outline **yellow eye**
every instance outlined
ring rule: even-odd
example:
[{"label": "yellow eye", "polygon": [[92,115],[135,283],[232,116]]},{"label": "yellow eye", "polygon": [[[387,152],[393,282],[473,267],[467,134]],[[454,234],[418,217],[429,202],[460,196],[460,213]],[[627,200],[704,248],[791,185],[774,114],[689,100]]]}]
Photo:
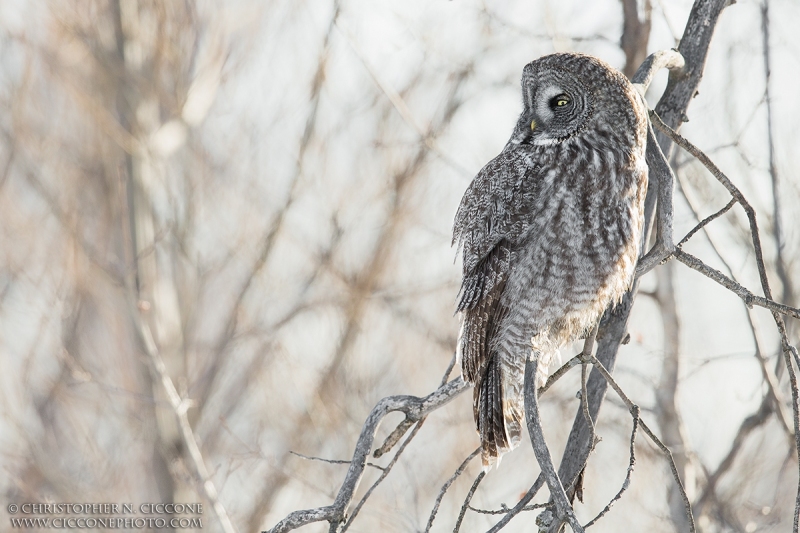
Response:
[{"label": "yellow eye", "polygon": [[568,95],[564,94],[559,94],[550,100],[549,104],[551,108],[567,106],[571,101]]}]

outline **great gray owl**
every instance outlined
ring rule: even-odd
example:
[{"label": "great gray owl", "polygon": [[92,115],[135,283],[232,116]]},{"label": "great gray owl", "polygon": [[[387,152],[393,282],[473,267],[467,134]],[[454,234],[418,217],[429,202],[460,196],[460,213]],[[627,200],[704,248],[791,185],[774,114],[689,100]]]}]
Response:
[{"label": "great gray owl", "polygon": [[464,379],[474,384],[474,416],[481,441],[483,465],[486,469],[519,443],[523,411],[523,385],[526,357],[538,357],[537,384],[545,382],[547,369],[560,347],[585,335],[596,323],[607,306],[618,301],[631,285],[640,246],[647,177],[645,158],[648,114],[641,98],[623,74],[594,57],[562,52],[542,57],[526,65],[521,76],[523,110],[506,147],[477,174],[462,199],[455,218],[453,241],[463,247],[463,277],[457,307],[463,316],[458,350]]}]

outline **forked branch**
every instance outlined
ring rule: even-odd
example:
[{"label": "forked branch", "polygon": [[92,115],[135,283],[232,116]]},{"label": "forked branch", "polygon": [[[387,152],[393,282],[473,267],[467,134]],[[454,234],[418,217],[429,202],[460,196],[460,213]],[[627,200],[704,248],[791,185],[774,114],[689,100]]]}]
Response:
[{"label": "forked branch", "polygon": [[391,412],[403,412],[409,420],[418,421],[431,412],[448,403],[471,386],[459,377],[452,380],[427,396],[421,398],[407,395],[387,397],[378,402],[367,418],[362,428],[348,472],[333,504],[328,506],[305,510],[294,511],[269,530],[270,533],[283,533],[314,522],[325,521],[332,523],[340,523],[345,521],[348,508],[366,467],[367,459],[371,450],[376,432],[382,420]]}]

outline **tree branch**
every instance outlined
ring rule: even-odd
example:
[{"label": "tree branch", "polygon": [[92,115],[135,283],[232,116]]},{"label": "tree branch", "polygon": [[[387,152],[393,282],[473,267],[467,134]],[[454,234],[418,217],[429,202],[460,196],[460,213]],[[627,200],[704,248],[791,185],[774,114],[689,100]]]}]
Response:
[{"label": "tree branch", "polygon": [[726,213],[736,204],[736,200],[732,199],[724,207],[701,221],[690,231],[686,235],[676,246],[680,247],[684,244],[699,231],[711,222]]},{"label": "tree branch", "polygon": [[636,268],[636,275],[640,277],[668,259],[672,254],[675,248],[673,237],[673,196],[675,177],[657,141],[651,125],[648,123],[646,158],[649,171],[649,179],[657,185],[657,195],[656,199],[658,216],[656,221],[657,239],[652,249],[639,259]]},{"label": "tree branch", "polygon": [[691,533],[696,531],[692,512],[691,505],[680,477],[673,457],[671,452],[652,431],[642,419],[638,417],[639,407],[632,402],[613,378],[610,373],[602,364],[598,359],[592,358],[591,362],[607,382],[615,391],[628,408],[632,415],[639,419],[639,424],[644,432],[656,446],[660,449],[667,459],[674,479],[682,497],[686,511]]},{"label": "tree branch", "polygon": [[445,483],[442,487],[436,499],[428,521],[424,533],[429,533],[434,521],[443,497],[448,489],[463,472],[471,461],[480,453],[481,448],[478,447],[464,460],[454,473]]},{"label": "tree branch", "polygon": [[458,533],[466,513],[466,511],[469,507],[469,504],[473,496],[479,485],[482,481],[486,475],[486,471],[481,471],[473,483],[469,491],[466,496],[461,508],[456,524],[454,528],[453,533]]},{"label": "tree branch", "polygon": [[774,312],[798,318],[800,318],[800,309],[794,308],[778,303],[766,298],[755,295],[743,286],[724,275],[723,273],[707,265],[702,261],[696,257],[681,250],[677,249],[674,253],[675,258],[686,265],[718,283],[733,292],[743,300],[748,307],[755,305],[768,309]]},{"label": "tree branch", "polygon": [[383,418],[391,412],[399,411],[405,413],[408,419],[418,421],[429,413],[448,403],[461,393],[468,389],[470,385],[458,377],[423,398],[408,395],[385,397],[375,406],[365,422],[355,448],[353,458],[344,481],[332,505],[313,509],[296,511],[291,513],[272,528],[269,533],[283,533],[317,521],[341,522],[345,519],[347,510],[363,474],[376,432]]},{"label": "tree branch", "polygon": [[[761,369],[780,422],[786,433],[791,436],[793,432],[789,422],[789,416],[786,412],[785,403],[779,388],[779,380],[774,371],[768,366],[753,317],[747,307],[745,312],[752,335],[755,348],[755,356]],[[733,280],[738,282],[731,266],[720,251],[720,247],[705,226],[702,226],[705,236],[718,258],[726,268]],[[688,184],[681,182],[680,190],[698,222],[698,227],[701,223],[695,200],[689,195]],[[735,205],[735,198],[730,202]],[[689,235],[683,240],[688,240]]]},{"label": "tree branch", "polygon": [[[487,531],[487,533],[496,533],[506,526],[510,521],[513,518],[521,512],[529,508],[528,504],[535,496],[544,484],[545,480],[543,473],[540,473],[532,486],[515,507],[508,512],[504,518]],[[537,517],[537,525],[539,521]]]},{"label": "tree branch", "polygon": [[632,413],[633,421],[633,426],[630,439],[630,457],[625,479],[619,491],[598,515],[585,525],[586,530],[593,525],[608,512],[616,501],[618,501],[630,485],[631,476],[635,465],[635,440],[640,421],[639,414],[639,410],[638,406],[634,406]]},{"label": "tree branch", "polygon": [[218,493],[205,464],[203,457],[187,416],[187,410],[193,405],[191,400],[181,398],[172,380],[168,374],[149,327],[141,317],[140,312],[131,300],[131,312],[135,322],[137,331],[150,363],[149,367],[153,373],[155,378],[162,386],[179,426],[181,440],[187,451],[194,467],[205,495],[212,507],[225,533],[235,533],[236,531],[225,509],[219,500]]},{"label": "tree branch", "polygon": [[575,533],[583,533],[583,529],[575,516],[574,512],[561,481],[554,467],[550,453],[545,440],[539,416],[536,385],[535,381],[538,364],[538,356],[526,357],[524,384],[524,399],[526,420],[533,450],[549,489],[556,511],[556,521],[567,521]]},{"label": "tree branch", "polygon": [[670,49],[655,52],[647,57],[642,63],[631,79],[632,84],[643,98],[654,77],[659,71],[665,68],[671,70],[682,69],[685,65],[685,61],[683,56],[677,49]]}]

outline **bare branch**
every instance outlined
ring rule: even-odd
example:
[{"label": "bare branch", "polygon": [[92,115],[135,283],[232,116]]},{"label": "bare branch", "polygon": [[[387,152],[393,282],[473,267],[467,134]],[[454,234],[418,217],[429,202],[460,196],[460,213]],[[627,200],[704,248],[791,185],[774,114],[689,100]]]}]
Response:
[{"label": "bare branch", "polygon": [[[493,515],[505,515],[513,511],[505,505],[501,503],[501,509],[497,510],[493,510],[481,509],[470,506],[468,506],[468,509],[478,514]],[[551,504],[545,503],[536,504],[526,505],[521,511],[527,511],[551,507]]]},{"label": "bare branch", "polygon": [[[348,460],[335,460],[312,456],[304,455],[293,451],[289,451],[289,453],[298,457],[309,460],[314,461],[318,461],[327,463],[332,464],[348,464],[348,465],[352,462]],[[366,465],[377,469],[383,471],[387,470],[385,468],[380,466],[373,463],[368,462]]]},{"label": "bare branch", "polygon": [[649,171],[649,178],[657,184],[657,237],[655,245],[648,253],[637,262],[636,271],[636,276],[642,276],[656,266],[669,259],[675,247],[673,239],[673,194],[675,178],[672,170],[656,139],[651,123],[648,127],[646,158]]},{"label": "bare branch", "polygon": [[382,445],[373,452],[373,457],[379,458],[390,451],[400,440],[405,434],[416,422],[416,421],[406,418],[400,422],[396,428],[391,432]]},{"label": "bare branch", "polygon": [[[664,51],[651,55],[635,74],[633,80],[642,97],[657,71],[663,68],[671,68],[671,80],[675,79],[689,57],[691,75],[681,77],[681,81],[669,85],[659,105],[672,99],[671,106],[680,106],[681,115],[688,105],[690,99],[675,94],[683,95],[687,90],[693,93],[699,81],[711,35],[717,17],[723,6],[722,2],[708,2],[698,1],[687,23],[684,40],[679,51]],[[626,325],[635,297],[641,275],[637,265],[637,275],[630,290],[615,308],[606,310],[598,332],[599,345],[597,355],[613,370],[618,348],[627,335]],[[672,202],[671,195],[672,173],[661,150],[653,140],[653,130],[649,127],[647,156],[649,167],[659,169],[649,187],[645,207],[645,222],[642,245],[643,251],[649,237],[657,201],[660,209],[671,211]],[[593,435],[586,424],[584,413],[578,413],[575,418],[559,470],[562,479],[577,479],[586,464]],[[589,410],[596,417],[605,396],[607,382],[593,371],[587,386]],[[661,250],[654,249],[660,256],[657,260],[651,255],[652,267],[668,256],[662,246]],[[671,224],[661,223],[662,233],[671,239]],[[557,533],[561,526],[556,521],[548,531]],[[576,486],[570,489],[570,499],[574,496]]]},{"label": "bare branch", "polygon": [[[587,387],[587,380],[589,367],[589,363],[591,359],[594,345],[598,331],[599,323],[594,326],[590,334],[586,338],[583,349],[579,357],[581,361],[581,405],[585,421],[590,430],[590,446],[587,455],[587,462],[600,439],[596,434],[595,422],[592,417],[589,406],[589,397]],[[575,487],[575,493],[582,502],[582,487]],[[575,482],[582,478],[585,467],[584,467]]]},{"label": "bare branch", "polygon": [[556,371],[549,376],[548,379],[544,385],[537,390],[540,397],[543,394],[561,377],[574,367],[581,363],[581,356],[579,353],[564,364]]},{"label": "bare branch", "polygon": [[676,70],[684,68],[685,62],[683,55],[676,49],[658,51],[648,56],[641,65],[631,79],[632,83],[643,98],[655,75],[662,69]]},{"label": "bare branch", "polygon": [[549,488],[551,497],[554,502],[556,511],[556,521],[566,520],[572,528],[575,533],[583,533],[583,529],[575,516],[574,512],[565,492],[565,490],[553,464],[551,456],[545,440],[539,416],[536,385],[535,380],[538,364],[538,356],[534,356],[526,358],[524,385],[524,399],[526,420],[533,450]]},{"label": "bare branch", "polygon": [[[378,480],[359,502],[357,509],[361,507],[377,485],[385,479],[394,463],[420,427],[421,423],[429,413],[443,406],[472,386],[459,377],[441,386],[431,394],[423,398],[411,396],[395,396],[384,398],[375,406],[364,424],[347,474],[332,505],[313,509],[294,511],[269,530],[269,533],[282,533],[318,521],[329,521],[333,526],[347,520],[344,529],[348,528],[358,511],[348,518],[346,513],[363,473],[368,455],[380,422],[388,413],[396,411],[405,413],[406,417],[395,429],[382,447],[375,451],[385,453],[400,439],[410,425],[417,424],[415,430],[403,444]],[[529,493],[529,497],[516,506],[496,527],[502,527],[524,508],[544,481],[541,475]],[[580,356],[577,356],[557,371],[540,391],[544,392],[549,386],[580,361]],[[452,370],[453,360],[443,376],[445,380]],[[584,349],[591,349],[592,343],[588,337]],[[467,501],[462,511],[465,512],[469,502]]]},{"label": "bare branch", "polygon": [[[373,455],[375,458],[379,458],[390,450],[410,428],[417,421],[406,418],[398,424],[398,425],[390,434],[379,448],[374,451]],[[455,352],[441,379],[440,387],[445,385],[449,376],[455,365],[457,357]]]},{"label": "bare branch", "polygon": [[707,265],[696,257],[681,250],[675,250],[674,255],[677,260],[698,271],[733,292],[743,300],[748,307],[756,305],[784,315],[800,318],[800,309],[793,308],[773,301],[763,297],[757,296],[741,285],[729,278],[719,271]]},{"label": "bare branch", "polygon": [[[639,419],[641,427],[644,432],[650,439],[663,453],[667,459],[674,479],[678,487],[684,503],[691,533],[695,533],[696,531],[690,502],[686,493],[671,452],[651,430],[643,420]],[[600,361],[593,357],[591,362],[600,373],[617,393],[633,415],[638,416],[639,409],[627,396],[611,375],[605,368]]]},{"label": "bare branch", "polygon": [[[533,485],[518,503],[518,504],[507,513],[504,518],[492,527],[487,533],[496,533],[508,524],[512,518],[513,518],[521,512],[529,509],[528,503],[532,500],[544,484],[545,480],[543,473],[540,473]],[[537,524],[540,522],[537,518]]]},{"label": "bare branch", "polygon": [[676,246],[680,247],[688,241],[693,236],[711,222],[729,211],[736,203],[736,199],[731,199],[724,207],[701,221],[690,231],[686,235]]},{"label": "bare branch", "polygon": [[335,521],[330,523],[330,529],[331,533],[343,533],[348,529],[355,519],[363,506],[374,491],[386,478],[397,461],[408,445],[418,433],[426,418],[422,418],[416,424],[415,428],[399,448],[390,462],[385,468],[379,477],[367,491],[355,507],[342,528],[337,527],[339,524]]},{"label": "bare branch", "polygon": [[[694,3],[677,50],[684,59],[684,68],[671,70],[667,87],[656,108],[672,126],[677,126],[684,117],[689,104],[696,91],[703,73],[708,50],[719,15],[727,4],[727,0],[698,0]],[[607,310],[601,322],[598,335],[599,343],[596,357],[613,370],[619,346],[626,337],[626,325],[638,287],[638,276],[630,290],[616,308]],[[582,412],[576,414],[559,469],[561,479],[572,479],[583,469],[589,449],[590,435]],[[598,373],[593,371],[587,385],[591,413],[598,413],[606,393],[607,383]],[[655,210],[656,188],[654,184],[649,186],[645,206],[644,247],[649,235]],[[667,139],[657,138],[663,151],[669,152],[669,143]],[[636,77],[635,82],[642,83],[653,76],[643,73],[641,77]],[[558,527],[551,527],[550,532],[558,531]],[[644,72],[653,70],[647,67]]]},{"label": "bare branch", "polygon": [[619,491],[598,515],[585,525],[586,530],[593,525],[609,511],[615,502],[619,500],[630,484],[631,477],[635,464],[635,440],[640,420],[639,415],[639,407],[635,405],[632,413],[633,421],[633,426],[630,439],[630,457],[625,479]]},{"label": "bare branch", "polygon": [[453,533],[458,533],[460,529],[462,523],[467,509],[472,498],[479,485],[482,481],[486,475],[486,471],[481,471],[473,483],[465,499],[460,511],[456,524],[454,528]]},{"label": "bare branch", "polygon": [[[744,209],[748,217],[752,239],[756,254],[756,260],[762,285],[766,298],[755,296],[735,282],[726,277],[720,272],[705,266],[697,259],[685,264],[701,271],[716,281],[722,284],[744,299],[748,306],[757,305],[767,308],[774,312],[800,318],[800,310],[771,300],[771,293],[764,263],[763,256],[755,211],[738,188],[730,180],[702,151],[665,124],[655,112],[651,112],[651,121],[676,144],[680,146],[697,158],[729,192],[733,197]],[[680,252],[684,258],[689,259],[689,254]],[[675,253],[676,258],[681,259],[678,249]]]},{"label": "bare branch", "polygon": [[207,469],[201,452],[187,416],[187,411],[192,405],[191,401],[180,397],[172,380],[168,375],[149,327],[142,318],[140,312],[131,299],[131,314],[135,322],[137,331],[150,363],[149,367],[164,390],[179,426],[181,439],[188,452],[205,495],[212,507],[225,533],[237,532],[219,499],[217,490]]},{"label": "bare branch", "polygon": [[332,523],[343,521],[357,486],[361,479],[376,432],[380,423],[387,414],[395,411],[404,412],[409,419],[418,421],[426,415],[444,405],[471,386],[459,377],[451,381],[424,398],[409,396],[393,396],[382,399],[373,409],[364,424],[356,446],[350,468],[333,504],[329,506],[292,512],[271,529],[269,533],[283,533],[313,522],[326,520]]},{"label": "bare branch", "polygon": [[464,460],[454,473],[445,483],[440,490],[432,510],[424,533],[429,533],[434,521],[440,505],[443,498],[448,489],[463,472],[471,461],[480,453],[481,448],[478,447]]}]

